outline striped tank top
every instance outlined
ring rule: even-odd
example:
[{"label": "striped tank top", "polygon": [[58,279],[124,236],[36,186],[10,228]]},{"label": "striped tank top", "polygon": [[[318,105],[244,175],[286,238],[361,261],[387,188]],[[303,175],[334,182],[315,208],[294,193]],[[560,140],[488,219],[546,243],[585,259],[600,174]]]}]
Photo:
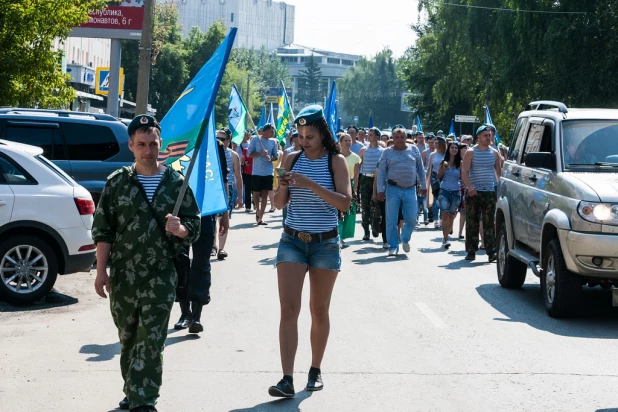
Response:
[{"label": "striped tank top", "polygon": [[375,148],[367,147],[363,156],[360,171],[361,174],[375,174],[377,166],[383,151],[384,151],[384,148],[380,147]]},{"label": "striped tank top", "polygon": [[[326,202],[309,189],[290,187],[289,186],[290,198],[285,226],[300,231],[311,234],[326,232],[338,227],[338,212],[336,208]],[[329,171],[328,164],[328,154],[316,160],[311,160],[307,159],[303,151],[299,158],[291,170],[293,172],[305,175],[313,180],[320,185],[329,190],[335,190],[332,176]]]},{"label": "striped tank top", "polygon": [[469,175],[471,183],[477,192],[491,192],[495,191],[496,178],[494,165],[495,167],[496,158],[492,149],[490,148],[482,150],[477,147],[474,147],[473,152],[474,153]]},{"label": "striped tank top", "polygon": [[232,150],[229,148],[225,150],[226,164],[228,171],[228,186],[235,186],[235,178],[233,160]]}]

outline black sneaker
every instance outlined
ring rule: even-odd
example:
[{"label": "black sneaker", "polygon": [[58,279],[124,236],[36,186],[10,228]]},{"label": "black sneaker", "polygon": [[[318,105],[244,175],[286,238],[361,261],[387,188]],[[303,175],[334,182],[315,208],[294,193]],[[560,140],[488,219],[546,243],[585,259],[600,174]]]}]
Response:
[{"label": "black sneaker", "polygon": [[323,382],[321,377],[321,373],[320,369],[312,367],[309,372],[308,377],[308,382],[305,389],[308,391],[319,391],[323,389]]},{"label": "black sneaker", "polygon": [[475,254],[474,252],[470,252],[466,255],[465,260],[470,261],[474,261],[475,259]]},{"label": "black sneaker", "polygon": [[119,409],[125,410],[129,410],[129,403],[127,397],[123,397],[125,398],[123,400],[119,402]]},{"label": "black sneaker", "polygon": [[365,241],[371,240],[370,239],[369,233],[367,233],[363,236],[362,240]]},{"label": "black sneaker", "polygon": [[[175,331],[176,330],[181,330],[185,329],[189,327],[191,323],[191,316],[189,315],[181,315],[180,319],[178,321],[174,326]],[[129,408],[124,408],[127,409]]]},{"label": "black sneaker", "polygon": [[204,330],[203,326],[199,320],[192,320],[190,324],[188,332],[194,334],[200,333]]},{"label": "black sneaker", "polygon": [[274,397],[291,398],[295,397],[295,391],[292,383],[285,379],[281,379],[277,385],[269,387],[268,394]]},{"label": "black sneaker", "polygon": [[488,260],[490,263],[496,261],[497,259],[497,253],[494,251],[490,251],[488,254]]}]

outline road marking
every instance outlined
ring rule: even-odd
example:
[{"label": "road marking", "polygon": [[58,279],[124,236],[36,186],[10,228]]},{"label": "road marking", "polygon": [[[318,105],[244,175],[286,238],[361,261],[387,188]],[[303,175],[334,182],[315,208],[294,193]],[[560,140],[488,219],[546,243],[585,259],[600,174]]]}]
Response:
[{"label": "road marking", "polygon": [[446,323],[442,321],[442,320],[435,312],[430,309],[428,305],[422,302],[416,302],[416,305],[427,318],[438,328],[443,329],[447,327]]}]

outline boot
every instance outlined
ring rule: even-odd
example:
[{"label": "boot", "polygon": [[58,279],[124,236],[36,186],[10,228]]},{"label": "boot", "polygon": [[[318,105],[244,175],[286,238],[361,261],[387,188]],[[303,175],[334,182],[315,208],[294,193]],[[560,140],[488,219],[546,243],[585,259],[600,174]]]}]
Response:
[{"label": "boot", "polygon": [[174,330],[180,330],[185,329],[190,326],[191,322],[191,316],[190,303],[188,300],[179,302],[181,310],[181,315],[179,320],[174,326]]},{"label": "boot", "polygon": [[200,322],[201,318],[201,315],[203,304],[197,301],[194,301],[190,303],[192,307],[191,322],[189,328],[189,333],[199,333],[203,331],[203,327]]}]

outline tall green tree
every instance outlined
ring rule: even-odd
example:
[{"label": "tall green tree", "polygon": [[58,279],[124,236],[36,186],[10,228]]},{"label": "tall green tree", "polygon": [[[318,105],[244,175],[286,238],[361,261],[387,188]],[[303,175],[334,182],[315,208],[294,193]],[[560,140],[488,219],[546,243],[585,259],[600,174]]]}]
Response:
[{"label": "tall green tree", "polygon": [[87,21],[89,10],[100,10],[107,4],[101,0],[56,0],[52,1],[42,0],[18,1],[0,0],[0,105],[31,107],[56,108],[70,103],[74,97],[74,89],[68,85],[69,76],[62,72],[61,65],[62,51],[53,50],[54,39],[59,38],[62,42],[67,38],[71,29]]},{"label": "tall green tree", "polygon": [[356,66],[348,69],[342,78],[337,81],[341,104],[345,112],[359,117],[359,124],[367,125],[371,114],[373,116],[374,124],[379,127],[388,127],[398,123],[406,123],[408,113],[400,112],[400,97],[402,90],[402,85],[397,76],[397,64],[390,49],[386,48],[370,59],[362,58],[358,61]]},{"label": "tall green tree", "polygon": [[305,61],[305,69],[300,71],[299,84],[298,88],[299,94],[299,100],[306,103],[322,103],[326,96],[326,90],[324,90],[322,79],[322,73],[317,60],[312,53]]}]

